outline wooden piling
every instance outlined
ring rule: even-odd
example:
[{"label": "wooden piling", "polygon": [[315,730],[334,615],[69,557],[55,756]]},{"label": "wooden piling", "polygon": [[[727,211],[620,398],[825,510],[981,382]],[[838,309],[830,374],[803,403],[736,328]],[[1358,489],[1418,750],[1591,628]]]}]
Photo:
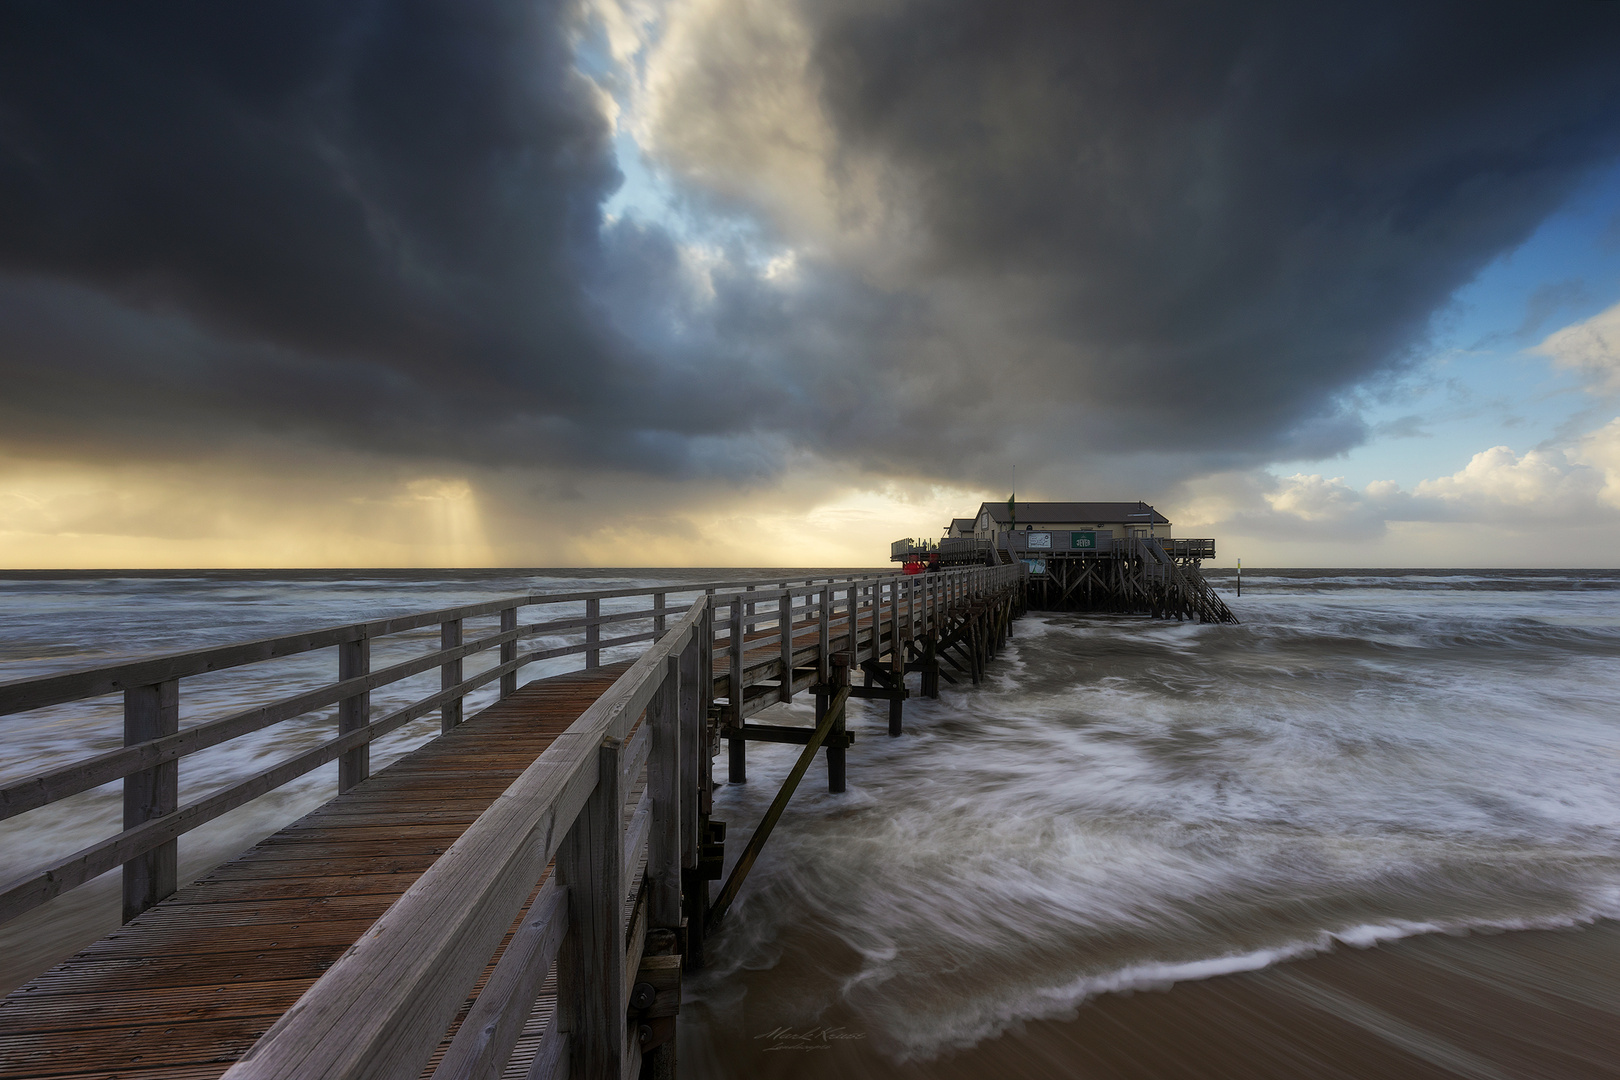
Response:
[{"label": "wooden piling", "polygon": [[922,693],[932,699],[938,699],[940,674],[937,648],[938,644],[937,636],[931,633],[924,641],[922,680]]},{"label": "wooden piling", "polygon": [[[846,760],[847,744],[844,738],[846,730],[845,707],[840,704],[838,716],[834,719],[825,751],[829,793],[837,794],[846,791]],[[831,657],[831,674],[830,687],[833,695],[827,701],[848,701],[847,689],[850,685],[850,659],[848,654],[840,653]],[[826,714],[826,708],[822,708],[817,714],[817,724],[819,728]]]}]

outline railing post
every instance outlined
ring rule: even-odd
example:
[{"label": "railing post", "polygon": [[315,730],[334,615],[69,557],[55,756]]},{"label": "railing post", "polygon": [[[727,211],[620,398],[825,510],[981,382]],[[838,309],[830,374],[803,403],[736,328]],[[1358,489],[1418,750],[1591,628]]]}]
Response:
[{"label": "railing post", "polygon": [[586,618],[587,622],[585,636],[587,648],[585,652],[585,666],[587,670],[598,668],[600,664],[600,649],[592,647],[600,644],[600,600],[596,598],[586,600]]},{"label": "railing post", "polygon": [[704,929],[709,907],[709,880],[701,864],[704,824],[712,810],[713,760],[716,747],[711,741],[709,715],[714,695],[714,652],[716,614],[711,590],[707,597],[698,632],[699,638],[695,656],[683,658],[695,667],[696,675],[689,684],[683,682],[683,705],[691,710],[683,718],[683,736],[690,733],[692,737],[683,743],[692,769],[688,782],[693,789],[687,798],[696,798],[695,811],[689,821],[687,834],[683,839],[683,862],[688,868],[685,875],[687,932],[685,942],[685,966],[694,971],[704,966]]},{"label": "railing post", "polygon": [[680,655],[679,735],[682,758],[680,808],[682,865],[689,869],[697,867],[699,851],[698,820],[702,790],[705,725],[708,701],[707,690],[713,682],[706,682],[703,667],[704,652],[702,634],[707,633],[712,639],[712,610],[706,610],[693,633],[693,638]]},{"label": "railing post", "polygon": [[[177,840],[172,840],[123,864],[123,922],[127,922],[177,891]],[[124,696],[124,744],[128,746],[173,734],[179,731],[178,700],[178,679],[126,689]],[[178,809],[178,760],[170,760],[123,778],[124,828],[129,829]]]},{"label": "railing post", "polygon": [[932,573],[924,573],[922,580],[922,636],[933,635],[933,588],[935,584]]},{"label": "railing post", "polygon": [[[500,680],[499,696],[503,699],[511,696],[516,693],[518,681],[518,672],[514,670],[503,675]],[[500,614],[500,630],[504,633],[516,631],[518,623],[518,614],[516,606],[502,610]],[[500,645],[499,661],[503,664],[517,660],[518,642],[515,638]]]},{"label": "railing post", "polygon": [[667,661],[663,681],[648,705],[647,720],[652,729],[647,778],[652,813],[646,876],[648,881],[651,926],[679,931],[681,915],[682,822],[688,812],[681,793],[681,657],[672,655]]},{"label": "railing post", "polygon": [[791,702],[793,697],[793,621],[791,592],[784,586],[779,596],[778,609],[778,623],[780,640],[780,658],[783,674],[778,696],[780,702]]},{"label": "railing post", "polygon": [[[900,634],[900,591],[904,578],[896,577],[891,581],[890,619],[892,639],[890,666],[893,676],[894,690],[905,691],[905,653]],[[888,732],[891,737],[898,737],[902,732],[903,701],[898,697],[892,697],[888,703]]]},{"label": "railing post", "polygon": [[[363,637],[357,640],[338,645],[339,673],[340,682],[369,674],[370,660],[370,638]],[[369,777],[369,754],[370,742],[343,753],[339,759],[338,791],[345,792]],[[370,709],[369,692],[363,692],[341,700],[338,709],[338,729],[340,735],[363,729],[368,726]]]},{"label": "railing post", "polygon": [[[441,706],[441,733],[448,733],[462,722],[462,696],[456,695]],[[463,620],[457,619],[441,623],[441,649],[447,650],[463,645]],[[461,682],[463,677],[463,663],[460,658],[441,665],[441,691],[448,690]]]},{"label": "railing post", "polygon": [[914,640],[918,633],[916,593],[919,582],[916,575],[907,579],[906,589],[907,607],[907,638]]},{"label": "railing post", "polygon": [[666,633],[666,593],[661,591],[653,594],[653,630],[655,643]]},{"label": "railing post", "polygon": [[820,591],[818,605],[818,680],[825,684],[830,676],[830,611],[833,595],[830,585],[824,585]]},{"label": "railing post", "polygon": [[890,606],[891,660],[894,670],[903,671],[903,658],[900,631],[900,600],[901,578],[897,577],[890,582]]},{"label": "railing post", "polygon": [[[729,677],[728,683],[732,724],[739,732],[743,724],[745,640],[744,604],[735,598],[731,603],[728,652]],[[746,739],[735,737],[728,740],[728,781],[735,783],[746,783]]]},{"label": "railing post", "polygon": [[[870,587],[870,601],[872,629],[870,643],[870,653],[867,659],[876,660],[880,657],[881,646],[882,618],[882,586],[881,581],[874,581]],[[860,658],[856,657],[858,667]]]},{"label": "railing post", "polygon": [[879,579],[873,582],[871,588],[872,596],[871,601],[873,630],[872,634],[870,659],[875,662],[880,660],[882,649],[882,634],[884,617],[883,610],[883,581]]},{"label": "railing post", "polygon": [[860,603],[859,598],[859,587],[852,580],[847,590],[848,640],[848,652],[852,658],[858,658],[858,639]]},{"label": "railing post", "polygon": [[555,871],[559,884],[568,890],[568,931],[557,954],[559,1030],[570,1039],[570,1075],[591,1078],[620,1078],[623,1072],[628,1028],[625,979],[624,884],[623,796],[620,780],[622,743],[609,739],[598,750],[596,785],[556,852]]}]

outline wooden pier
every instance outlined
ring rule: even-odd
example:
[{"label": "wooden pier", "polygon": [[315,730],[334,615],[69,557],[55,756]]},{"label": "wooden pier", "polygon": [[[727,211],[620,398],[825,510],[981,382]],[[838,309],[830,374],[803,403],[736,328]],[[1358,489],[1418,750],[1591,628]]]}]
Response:
[{"label": "wooden pier", "polygon": [[982,502],[975,517],[951,519],[941,540],[901,539],[891,544],[890,558],[912,569],[1023,564],[1031,575],[1027,601],[1035,609],[1140,614],[1160,618],[1236,624],[1237,619],[1201,573],[1201,561],[1216,557],[1214,538],[1170,538],[1171,521],[1146,502],[1034,502],[1009,499],[1006,504]]},{"label": "wooden pier", "polygon": [[[703,934],[721,919],[815,754],[825,754],[830,790],[843,790],[849,697],[887,700],[890,735],[900,734],[907,673],[920,672],[922,693],[937,694],[939,678],[978,682],[1023,606],[1028,574],[1020,564],[933,574],[533,595],[0,685],[0,716],[121,694],[126,746],[0,788],[0,817],[9,818],[117,780],[124,785],[123,831],[0,887],[0,919],[8,919],[122,866],[125,926],[10,994],[0,1005],[0,1077],[671,1077],[681,968],[701,963]],[[177,888],[176,837],[336,759],[339,796],[196,882]],[[800,743],[801,759],[716,897],[709,894],[723,867],[724,824],[711,820],[713,756],[726,740],[731,782],[745,782],[748,740]],[[179,702],[185,679],[317,650],[336,652],[334,682],[180,727]],[[184,756],[311,713],[331,717],[333,738],[182,807],[177,773]],[[367,750],[375,738],[437,712],[442,734],[375,774]],[[437,627],[437,648],[373,670],[372,646]],[[811,728],[748,722],[801,691],[816,695],[816,720]],[[370,701],[374,691],[438,670],[439,688],[385,714]],[[575,655],[585,668],[519,685],[524,666]],[[465,696],[498,680],[499,700],[464,719]],[[642,652],[604,665],[603,652]]]},{"label": "wooden pier", "polygon": [[1003,557],[1023,561],[1031,569],[1030,606],[1043,610],[1099,611],[1150,615],[1155,618],[1194,619],[1202,622],[1233,623],[1239,621],[1201,573],[1201,560],[1215,557],[1215,540],[1131,537],[1099,542],[1084,550],[1067,550],[1063,547],[1030,549],[1028,533],[1009,533]]}]

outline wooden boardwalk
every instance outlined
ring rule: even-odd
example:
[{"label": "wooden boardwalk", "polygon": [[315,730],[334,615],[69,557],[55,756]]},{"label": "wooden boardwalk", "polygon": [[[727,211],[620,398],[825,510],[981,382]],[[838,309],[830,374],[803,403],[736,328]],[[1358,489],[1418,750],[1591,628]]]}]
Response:
[{"label": "wooden boardwalk", "polygon": [[[710,822],[713,751],[728,741],[732,781],[743,782],[746,741],[796,742],[805,748],[773,811],[777,816],[815,755],[825,748],[829,790],[844,790],[845,706],[851,696],[888,700],[890,734],[899,734],[906,671],[923,672],[924,692],[937,693],[941,659],[975,681],[1008,634],[1026,576],[1020,566],[953,571],[925,578],[875,577],[538,594],[312,631],[0,685],[0,717],[122,693],[125,746],[0,786],[0,821],[123,778],[124,831],[0,886],[0,919],[10,918],[123,864],[125,926],[0,1001],[0,1077],[221,1077],[244,1080],[619,1076],[672,1069],[680,968],[702,965],[702,938],[724,915],[777,818],[756,829],[713,904],[708,889],[724,867],[724,822]],[[176,839],[187,831],[334,760],[340,795],[199,880],[176,889]],[[176,771],[187,755],[295,717],[325,711],[336,723],[335,737],[182,806]],[[184,679],[321,649],[336,649],[336,681],[269,702],[244,699],[232,714],[179,723]],[[442,735],[378,773],[370,773],[370,742],[437,711]],[[747,718],[804,690],[816,694],[815,727],[746,724]],[[438,625],[439,649],[372,667],[373,645]],[[373,691],[438,669],[440,688],[389,712],[371,702]],[[524,665],[580,655],[585,670],[516,685]],[[464,720],[465,695],[499,680],[499,701]],[[602,665],[603,652],[649,643],[634,661]]]},{"label": "wooden boardwalk", "polygon": [[437,738],[123,926],[120,930],[15,991],[0,1004],[0,1077],[217,1078],[272,1025],[629,665],[619,664],[531,682],[442,737]]}]

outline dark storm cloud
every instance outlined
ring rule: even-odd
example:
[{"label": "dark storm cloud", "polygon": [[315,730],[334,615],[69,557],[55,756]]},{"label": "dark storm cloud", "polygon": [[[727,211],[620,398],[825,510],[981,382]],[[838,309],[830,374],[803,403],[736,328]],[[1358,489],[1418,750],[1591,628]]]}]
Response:
[{"label": "dark storm cloud", "polygon": [[586,289],[602,273],[599,204],[620,182],[596,90],[574,71],[569,33],[578,14],[569,3],[319,3],[9,3],[0,9],[0,270],[7,313],[0,350],[10,436],[91,446],[131,439],[153,443],[194,429],[216,435],[236,425],[329,438],[380,450],[520,461],[585,453],[585,431],[638,423],[656,406],[641,391],[657,372],[600,315]]},{"label": "dark storm cloud", "polygon": [[813,69],[839,160],[878,162],[891,204],[916,219],[920,244],[879,275],[848,255],[806,254],[792,289],[765,282],[746,243],[723,252],[700,283],[665,230],[627,220],[604,227],[601,204],[620,182],[599,94],[573,67],[581,12],[571,3],[4,3],[0,15],[0,444],[85,453],[184,452],[187,441],[249,431],[408,455],[754,477],[772,474],[795,446],[880,469],[969,477],[1022,436],[1081,453],[1150,431],[1149,443],[1213,465],[1342,450],[1368,434],[1340,393],[1401,364],[1438,306],[1493,257],[1520,240],[1620,143],[1620,7],[1441,5],[803,3]]},{"label": "dark storm cloud", "polygon": [[1334,402],[1344,388],[1395,365],[1421,340],[1430,315],[1492,258],[1525,238],[1590,170],[1620,149],[1620,6],[1609,4],[986,4],[957,0],[874,3],[804,4],[814,28],[821,94],[846,153],[876,153],[903,172],[929,236],[925,275],[1023,281],[1052,300],[1024,329],[1071,345],[1043,374],[1052,389],[1129,425],[1151,423],[1158,445],[1281,453],[1330,453],[1362,438],[1365,429]]},{"label": "dark storm cloud", "polygon": [[[551,18],[516,5],[317,4],[10,4],[4,9],[3,98],[0,258],[8,268],[66,276],[132,296],[176,302],[201,315],[310,350],[384,351],[406,357],[430,356],[446,345],[477,348],[474,325],[454,312],[513,306],[518,297],[488,293],[502,270],[526,286],[564,270],[570,247],[590,244],[596,201],[616,180],[601,122],[571,71]],[[525,296],[569,316],[572,297]]]}]

